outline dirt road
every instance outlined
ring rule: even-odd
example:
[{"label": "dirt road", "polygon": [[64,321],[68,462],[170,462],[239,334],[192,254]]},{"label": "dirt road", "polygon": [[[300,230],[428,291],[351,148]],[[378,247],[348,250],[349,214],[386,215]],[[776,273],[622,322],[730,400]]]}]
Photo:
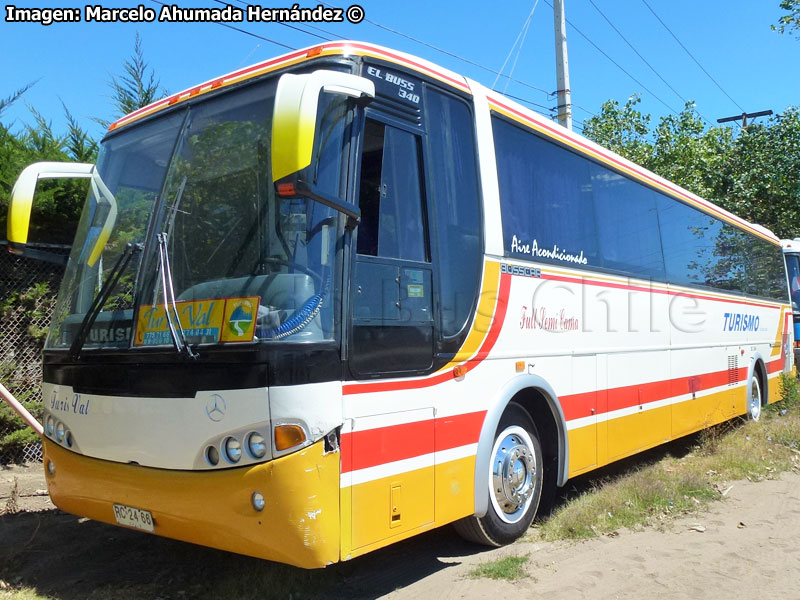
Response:
[{"label": "dirt road", "polygon": [[[0,598],[14,597],[9,590],[19,588],[34,589],[38,595],[67,599],[150,598],[159,600],[197,598],[385,598],[393,600],[432,598],[439,600],[501,597],[562,599],[597,598],[800,598],[800,474],[787,474],[778,480],[759,482],[735,482],[726,499],[714,505],[710,512],[675,521],[666,531],[627,532],[582,543],[546,543],[522,541],[506,548],[488,551],[463,543],[447,527],[355,560],[318,571],[305,571],[103,525],[62,513],[52,506],[43,491],[45,484],[40,465],[0,470],[0,522]],[[527,577],[513,583],[469,577],[469,572],[478,564],[507,555],[528,555]],[[17,507],[8,502],[15,479],[18,490]]]}]

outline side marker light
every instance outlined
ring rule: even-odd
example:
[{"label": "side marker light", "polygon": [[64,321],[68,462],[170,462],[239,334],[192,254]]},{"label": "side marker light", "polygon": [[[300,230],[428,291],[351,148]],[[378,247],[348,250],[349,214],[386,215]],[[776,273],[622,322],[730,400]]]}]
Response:
[{"label": "side marker light", "polygon": [[301,444],[306,441],[306,436],[303,428],[298,425],[292,424],[286,424],[282,425],[277,425],[274,430],[275,448],[279,451],[290,449]]}]

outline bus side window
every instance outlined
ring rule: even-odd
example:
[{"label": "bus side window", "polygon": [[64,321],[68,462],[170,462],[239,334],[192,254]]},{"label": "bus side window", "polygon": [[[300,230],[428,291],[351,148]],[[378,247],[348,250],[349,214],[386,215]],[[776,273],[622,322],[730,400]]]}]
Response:
[{"label": "bus side window", "polygon": [[362,217],[357,236],[357,252],[363,255],[423,262],[428,262],[420,169],[418,136],[368,118],[366,123],[361,171],[359,202]]}]

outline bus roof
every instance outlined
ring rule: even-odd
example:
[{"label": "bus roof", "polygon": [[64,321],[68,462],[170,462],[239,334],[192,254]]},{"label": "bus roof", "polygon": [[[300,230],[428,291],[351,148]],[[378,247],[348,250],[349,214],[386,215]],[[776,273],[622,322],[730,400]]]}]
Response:
[{"label": "bus roof", "polygon": [[783,249],[784,253],[800,253],[800,238],[796,238],[792,239],[785,239],[781,240],[781,245]]},{"label": "bus roof", "polygon": [[470,89],[465,78],[424,59],[369,43],[345,40],[341,40],[317,45],[291,52],[235,71],[159,100],[145,107],[126,115],[110,125],[109,131],[113,131],[172,106],[203,94],[290,66],[325,56],[368,56],[388,61],[418,71],[469,94]]},{"label": "bus roof", "polygon": [[[460,91],[469,94],[482,86],[460,75],[421,58],[374,44],[349,40],[342,40],[319,44],[298,50],[240,69],[162,99],[121,118],[109,126],[109,133],[167,108],[201,95],[287,67],[325,56],[367,56],[391,62],[426,75]],[[747,221],[704,199],[576,133],[565,128],[549,119],[493,90],[482,88],[488,99],[491,109],[585,155],[589,156],[610,167],[737,227],[777,245],[781,242],[774,233],[762,226]]]}]

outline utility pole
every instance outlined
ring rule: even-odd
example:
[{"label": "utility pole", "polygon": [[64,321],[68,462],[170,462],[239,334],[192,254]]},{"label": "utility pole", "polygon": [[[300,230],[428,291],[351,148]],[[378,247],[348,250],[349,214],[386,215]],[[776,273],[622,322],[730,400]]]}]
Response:
[{"label": "utility pole", "polygon": [[554,12],[555,38],[557,82],[557,118],[560,125],[572,130],[572,111],[568,64],[564,6],[564,0],[554,0],[553,4]]},{"label": "utility pole", "polygon": [[742,120],[742,127],[743,129],[747,127],[747,118],[755,118],[763,116],[769,116],[773,114],[773,110],[767,110],[753,113],[748,113],[744,112],[740,115],[733,116],[717,119],[717,122],[720,123]]}]

